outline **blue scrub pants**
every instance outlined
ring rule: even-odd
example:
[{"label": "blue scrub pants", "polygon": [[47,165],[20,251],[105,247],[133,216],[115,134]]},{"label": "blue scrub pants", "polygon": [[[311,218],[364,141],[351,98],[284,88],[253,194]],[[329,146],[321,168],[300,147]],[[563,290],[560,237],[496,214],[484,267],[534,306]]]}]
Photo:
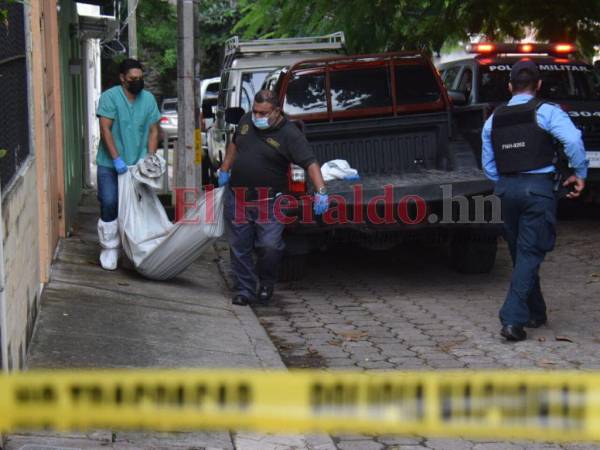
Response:
[{"label": "blue scrub pants", "polygon": [[513,264],[513,271],[510,286],[504,304],[498,314],[503,325],[524,326],[529,320],[546,321],[546,306],[540,287],[539,268],[547,253],[553,250],[556,238],[556,217],[557,201],[553,188],[552,176],[548,174],[520,174],[512,176],[502,176],[496,185],[495,194],[501,198],[504,227],[504,236],[508,244]]},{"label": "blue scrub pants", "polygon": [[97,197],[100,203],[100,217],[103,222],[111,222],[117,219],[118,215],[118,175],[115,169],[99,165],[97,167]]}]

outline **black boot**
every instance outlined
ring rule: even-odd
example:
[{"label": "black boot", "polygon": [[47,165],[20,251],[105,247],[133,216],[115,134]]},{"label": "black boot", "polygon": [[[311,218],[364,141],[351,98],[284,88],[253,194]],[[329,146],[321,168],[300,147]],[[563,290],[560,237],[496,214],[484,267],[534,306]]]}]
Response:
[{"label": "black boot", "polygon": [[273,287],[271,286],[265,286],[261,285],[257,293],[257,297],[260,303],[267,304],[272,297],[273,293]]},{"label": "black boot", "polygon": [[509,341],[521,341],[526,339],[527,335],[523,328],[523,327],[511,325],[506,325],[502,327],[500,334]]},{"label": "black boot", "polygon": [[525,326],[525,327],[532,328],[538,328],[547,323],[547,319],[541,319],[543,320],[537,319],[530,319],[526,325]]},{"label": "black boot", "polygon": [[233,305],[245,306],[249,304],[250,303],[249,299],[245,297],[242,295],[235,295],[237,296],[233,297],[232,302]]}]

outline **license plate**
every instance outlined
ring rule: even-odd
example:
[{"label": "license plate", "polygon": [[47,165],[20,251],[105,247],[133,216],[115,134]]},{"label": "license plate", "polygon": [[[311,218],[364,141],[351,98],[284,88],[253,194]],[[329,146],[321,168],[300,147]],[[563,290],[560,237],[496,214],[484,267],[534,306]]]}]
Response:
[{"label": "license plate", "polygon": [[589,168],[600,168],[600,151],[588,151],[587,154],[587,158],[589,161]]}]

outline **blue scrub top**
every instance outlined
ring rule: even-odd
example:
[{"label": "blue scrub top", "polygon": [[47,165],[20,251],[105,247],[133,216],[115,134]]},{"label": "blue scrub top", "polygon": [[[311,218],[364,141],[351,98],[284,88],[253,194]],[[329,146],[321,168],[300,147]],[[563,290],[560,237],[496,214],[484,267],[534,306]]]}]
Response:
[{"label": "blue scrub top", "polygon": [[[127,165],[134,165],[147,154],[147,146],[150,127],[159,121],[161,116],[154,96],[148,90],[142,90],[136,97],[134,101],[130,101],[127,97],[122,86],[115,86],[102,93],[96,113],[98,117],[104,117],[114,120],[111,128],[116,148],[120,156]],[[101,138],[98,150],[96,161],[98,165],[113,168],[112,158]]]}]

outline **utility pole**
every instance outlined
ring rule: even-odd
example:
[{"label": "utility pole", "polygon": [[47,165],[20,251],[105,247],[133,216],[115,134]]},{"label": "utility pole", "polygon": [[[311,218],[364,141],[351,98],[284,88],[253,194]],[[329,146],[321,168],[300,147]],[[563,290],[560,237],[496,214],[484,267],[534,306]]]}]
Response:
[{"label": "utility pole", "polygon": [[[176,155],[175,179],[174,188],[196,189],[195,142],[195,131],[197,118],[195,117],[196,107],[195,82],[195,65],[194,12],[196,0],[177,0],[178,29],[177,64],[178,120],[178,135]],[[188,204],[189,199],[182,199]]]},{"label": "utility pole", "polygon": [[200,119],[201,111],[201,101],[200,97],[201,91],[201,79],[200,75],[201,53],[200,33],[199,10],[199,0],[194,0],[194,57],[195,103],[194,119],[195,121],[195,157],[194,161],[196,174],[196,186],[200,188],[203,184],[202,175],[202,165],[208,162],[203,160],[203,155],[201,137],[201,123]]},{"label": "utility pole", "polygon": [[137,28],[136,9],[138,4],[140,0],[127,0],[128,9],[127,22],[128,29],[127,31],[128,37],[129,57],[132,58],[137,59],[138,52],[137,39]]}]

